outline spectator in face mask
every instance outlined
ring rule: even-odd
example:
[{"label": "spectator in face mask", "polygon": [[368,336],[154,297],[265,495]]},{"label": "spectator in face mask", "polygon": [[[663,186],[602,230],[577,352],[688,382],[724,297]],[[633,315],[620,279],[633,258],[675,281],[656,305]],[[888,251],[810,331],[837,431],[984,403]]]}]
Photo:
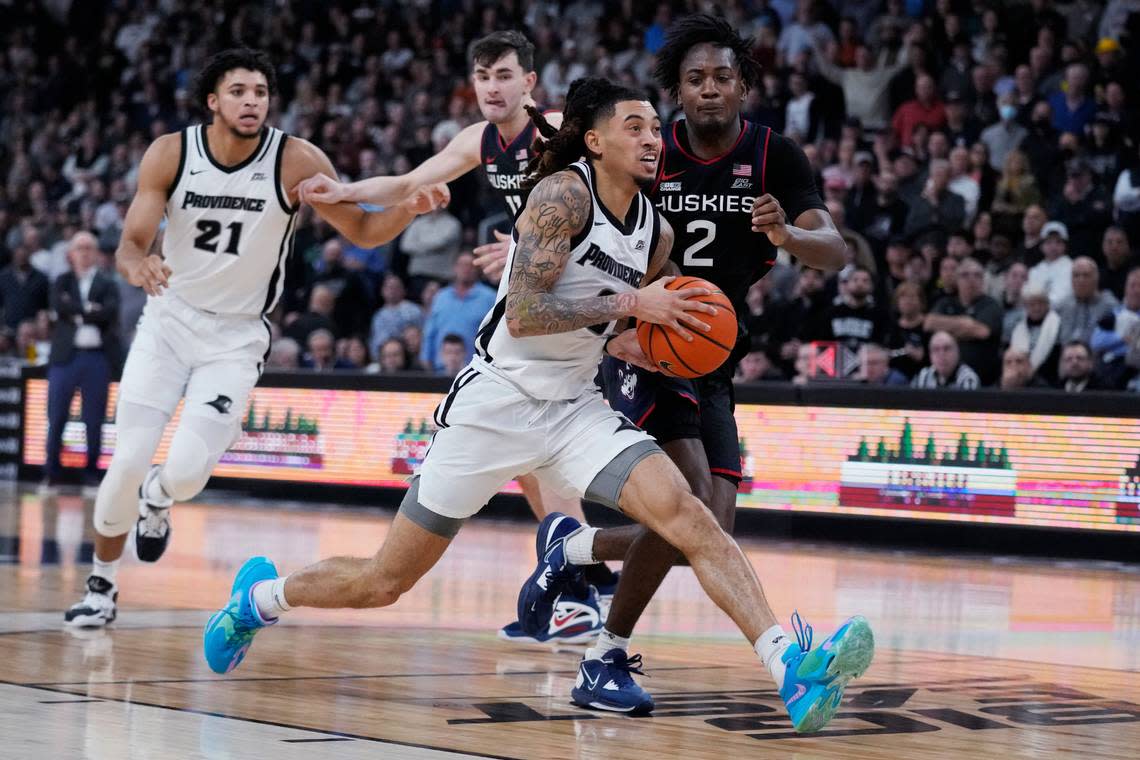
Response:
[{"label": "spectator in face mask", "polygon": [[997,171],[1002,171],[1005,167],[1006,158],[1010,152],[1017,148],[1028,134],[1028,130],[1016,121],[1018,110],[1015,100],[1015,94],[1011,92],[1002,96],[999,102],[1000,121],[983,130],[980,139],[989,149],[991,167]]}]

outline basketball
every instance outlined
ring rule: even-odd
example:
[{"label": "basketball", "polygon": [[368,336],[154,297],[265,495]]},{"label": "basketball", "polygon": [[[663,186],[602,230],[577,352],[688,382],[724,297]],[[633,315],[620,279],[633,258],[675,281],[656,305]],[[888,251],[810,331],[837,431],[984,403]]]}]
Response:
[{"label": "basketball", "polygon": [[685,340],[671,327],[639,321],[637,328],[639,344],[650,361],[663,373],[674,377],[693,378],[705,375],[717,369],[727,360],[736,341],[738,328],[735,311],[729,300],[718,287],[704,279],[682,275],[665,286],[671,290],[702,287],[713,291],[710,295],[692,299],[715,306],[718,310],[715,315],[700,313],[699,319],[712,327],[708,332],[687,328],[694,338],[691,342]]}]

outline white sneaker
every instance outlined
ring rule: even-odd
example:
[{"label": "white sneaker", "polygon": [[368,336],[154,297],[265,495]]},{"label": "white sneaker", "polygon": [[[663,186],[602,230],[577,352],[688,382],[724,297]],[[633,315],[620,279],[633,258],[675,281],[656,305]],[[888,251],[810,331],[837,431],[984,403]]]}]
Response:
[{"label": "white sneaker", "polygon": [[65,623],[79,627],[102,627],[114,621],[117,615],[117,586],[98,575],[90,575],[86,581],[87,592],[82,600],[74,605],[65,612]]},{"label": "white sneaker", "polygon": [[159,466],[152,466],[139,490],[139,518],[136,524],[135,537],[135,549],[139,560],[146,562],[155,562],[163,555],[169,542],[171,527],[169,513],[172,500],[167,500],[163,503],[156,503],[146,498],[149,483],[158,475]]}]

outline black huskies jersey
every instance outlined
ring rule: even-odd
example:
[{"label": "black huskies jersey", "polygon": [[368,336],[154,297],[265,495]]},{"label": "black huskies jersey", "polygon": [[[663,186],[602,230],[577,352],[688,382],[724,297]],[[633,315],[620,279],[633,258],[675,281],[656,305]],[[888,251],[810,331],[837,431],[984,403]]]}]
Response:
[{"label": "black huskies jersey", "polygon": [[751,212],[756,197],[772,192],[787,213],[789,224],[807,208],[826,209],[815,187],[811,171],[802,153],[793,143],[764,126],[745,121],[736,145],[722,156],[707,160],[698,158],[690,151],[684,119],[667,127],[664,133],[664,151],[652,195],[676,235],[671,257],[684,274],[708,279],[724,291],[739,314],[743,313],[745,297],[749,288],[769,271],[775,263],[776,249],[764,234],[751,231]]},{"label": "black huskies jersey", "polygon": [[529,191],[522,189],[521,184],[526,175],[527,166],[534,154],[532,145],[537,127],[529,121],[527,127],[515,137],[510,144],[505,144],[496,124],[488,123],[483,132],[480,151],[482,166],[489,182],[502,198],[507,212],[513,222],[524,208]]}]

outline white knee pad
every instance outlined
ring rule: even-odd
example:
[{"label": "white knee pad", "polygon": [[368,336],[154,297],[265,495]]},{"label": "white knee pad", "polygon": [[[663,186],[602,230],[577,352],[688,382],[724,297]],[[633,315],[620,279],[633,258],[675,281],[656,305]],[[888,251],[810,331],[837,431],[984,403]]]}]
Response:
[{"label": "white knee pad", "polygon": [[102,535],[109,537],[119,536],[129,531],[138,518],[139,490],[161,440],[169,415],[155,408],[124,401],[118,404],[116,419],[117,440],[112,460],[99,488],[96,500],[93,519],[95,530]]},{"label": "white knee pad", "polygon": [[191,414],[183,416],[173,437],[167,457],[160,474],[160,484],[164,492],[176,501],[185,501],[197,495],[205,486],[212,471],[223,454],[239,438],[241,431],[240,422],[232,420],[218,420],[202,415]]}]

